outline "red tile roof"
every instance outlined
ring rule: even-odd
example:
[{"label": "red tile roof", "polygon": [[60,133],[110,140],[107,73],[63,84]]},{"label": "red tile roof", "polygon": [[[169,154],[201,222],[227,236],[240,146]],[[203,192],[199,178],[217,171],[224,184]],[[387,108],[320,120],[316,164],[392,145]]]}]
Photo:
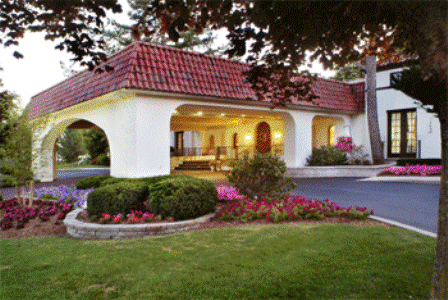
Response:
[{"label": "red tile roof", "polygon": [[[159,46],[142,42],[136,42],[108,58],[107,64],[115,68],[112,72],[97,73],[84,71],[32,97],[30,117],[36,117],[51,112],[57,111],[122,88],[128,88],[204,96],[209,96],[239,101],[256,98],[242,72],[248,69],[249,65],[213,56],[200,54],[175,48]],[[362,111],[364,106],[364,84],[351,85],[341,82],[319,79],[315,83],[315,93],[321,97],[312,102],[301,102],[296,104],[301,105],[351,111]]]}]

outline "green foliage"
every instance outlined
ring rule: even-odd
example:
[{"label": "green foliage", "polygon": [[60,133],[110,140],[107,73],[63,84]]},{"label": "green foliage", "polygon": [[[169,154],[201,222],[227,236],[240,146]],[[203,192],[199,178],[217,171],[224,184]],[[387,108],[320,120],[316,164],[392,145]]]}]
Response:
[{"label": "green foliage", "polygon": [[216,188],[213,183],[207,180],[189,177],[175,177],[162,180],[149,186],[147,206],[150,212],[164,217],[174,217],[175,220],[183,220],[196,218],[214,211],[218,200]]},{"label": "green foliage", "polygon": [[286,168],[286,164],[276,156],[271,154],[255,154],[253,158],[249,160],[239,160],[232,163],[232,171],[228,176],[229,182],[235,186],[241,195],[244,195],[250,198],[256,197],[260,199],[262,196],[266,195],[270,197],[285,197],[295,186],[295,185],[291,178],[285,178]]},{"label": "green foliage", "polygon": [[307,157],[307,162],[309,166],[323,166],[344,165],[348,165],[348,159],[346,153],[341,150],[341,149],[329,146],[321,146],[323,147],[313,149],[312,155],[308,159]]},{"label": "green foliage", "polygon": [[0,201],[3,201],[4,200],[2,195],[0,193]]},{"label": "green foliage", "polygon": [[102,186],[102,182],[112,177],[108,176],[109,175],[95,175],[97,176],[92,176],[84,178],[77,182],[76,185],[77,189],[85,189],[96,188],[100,187],[101,184]]},{"label": "green foliage", "polygon": [[96,159],[96,163],[97,165],[106,166],[110,166],[110,158],[106,155],[108,154],[103,153],[99,155],[98,156]]},{"label": "green foliage", "polygon": [[441,159],[435,158],[425,158],[427,159],[419,158],[421,159],[415,158],[401,158],[396,161],[396,164],[399,166],[414,165],[441,165],[442,162]]},{"label": "green foliage", "polygon": [[336,76],[331,77],[331,79],[342,81],[347,81],[362,78],[366,77],[365,76],[364,72],[361,71],[360,67],[353,63],[350,63],[343,67],[338,69],[335,75]]},{"label": "green foliage", "polygon": [[128,182],[124,181],[124,182],[102,187],[96,189],[88,195],[88,200],[87,213],[91,216],[100,217],[102,213],[107,213],[111,215],[124,214],[124,215],[129,214],[132,210],[141,208],[148,195],[148,188],[144,183],[138,182]]},{"label": "green foliage", "polygon": [[86,147],[90,157],[93,159],[97,158],[100,154],[107,154],[109,151],[109,144],[106,135],[103,130],[99,129],[90,129],[86,131],[85,132]]},{"label": "green foliage", "polygon": [[17,180],[16,180],[12,177],[11,176],[6,174],[2,174],[1,177],[0,183],[0,187],[4,188],[5,187],[12,187],[17,185],[18,184]]},{"label": "green foliage", "polygon": [[69,163],[78,161],[78,156],[86,154],[86,151],[84,143],[82,134],[79,130],[73,129],[66,129],[63,136],[59,141],[60,146],[57,151],[59,155],[63,158],[65,162],[69,162]]}]

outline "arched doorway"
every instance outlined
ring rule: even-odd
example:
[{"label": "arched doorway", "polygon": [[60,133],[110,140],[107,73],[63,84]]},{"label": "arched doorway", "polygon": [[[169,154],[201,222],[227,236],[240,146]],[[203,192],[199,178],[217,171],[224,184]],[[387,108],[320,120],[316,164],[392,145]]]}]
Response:
[{"label": "arched doorway", "polygon": [[267,122],[262,122],[257,125],[256,132],[256,150],[257,152],[262,154],[267,153],[271,151],[271,138],[270,127]]}]

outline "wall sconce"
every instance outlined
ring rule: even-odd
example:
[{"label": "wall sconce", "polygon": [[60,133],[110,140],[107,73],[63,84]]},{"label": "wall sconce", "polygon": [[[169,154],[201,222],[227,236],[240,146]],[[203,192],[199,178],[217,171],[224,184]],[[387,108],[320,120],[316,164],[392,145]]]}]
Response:
[{"label": "wall sconce", "polygon": [[276,132],[275,134],[274,132],[274,139],[279,140],[281,139],[282,134],[280,132]]},{"label": "wall sconce", "polygon": [[250,141],[251,140],[251,136],[250,135],[246,135],[245,138],[246,141]]},{"label": "wall sconce", "polygon": [[203,114],[202,110],[201,112],[200,110],[197,114],[197,116],[202,116]]}]

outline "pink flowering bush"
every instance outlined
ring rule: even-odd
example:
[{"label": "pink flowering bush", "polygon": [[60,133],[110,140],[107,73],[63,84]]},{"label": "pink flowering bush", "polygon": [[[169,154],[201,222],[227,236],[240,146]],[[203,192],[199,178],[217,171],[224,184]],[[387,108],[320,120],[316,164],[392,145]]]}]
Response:
[{"label": "pink flowering bush", "polygon": [[218,200],[220,201],[239,200],[246,198],[245,197],[241,195],[239,195],[237,190],[235,187],[231,187],[223,185],[221,185],[216,188],[218,193]]},{"label": "pink flowering bush", "polygon": [[427,166],[429,165],[411,165],[407,164],[406,166],[402,167],[388,167],[384,169],[384,173],[386,174],[401,175],[420,175],[418,176],[436,175],[441,174],[442,169],[442,165]]},{"label": "pink flowering bush", "polygon": [[343,152],[347,152],[351,153],[356,147],[355,143],[354,145],[351,137],[346,137],[342,136],[337,138],[337,144],[333,147],[341,149]]}]

